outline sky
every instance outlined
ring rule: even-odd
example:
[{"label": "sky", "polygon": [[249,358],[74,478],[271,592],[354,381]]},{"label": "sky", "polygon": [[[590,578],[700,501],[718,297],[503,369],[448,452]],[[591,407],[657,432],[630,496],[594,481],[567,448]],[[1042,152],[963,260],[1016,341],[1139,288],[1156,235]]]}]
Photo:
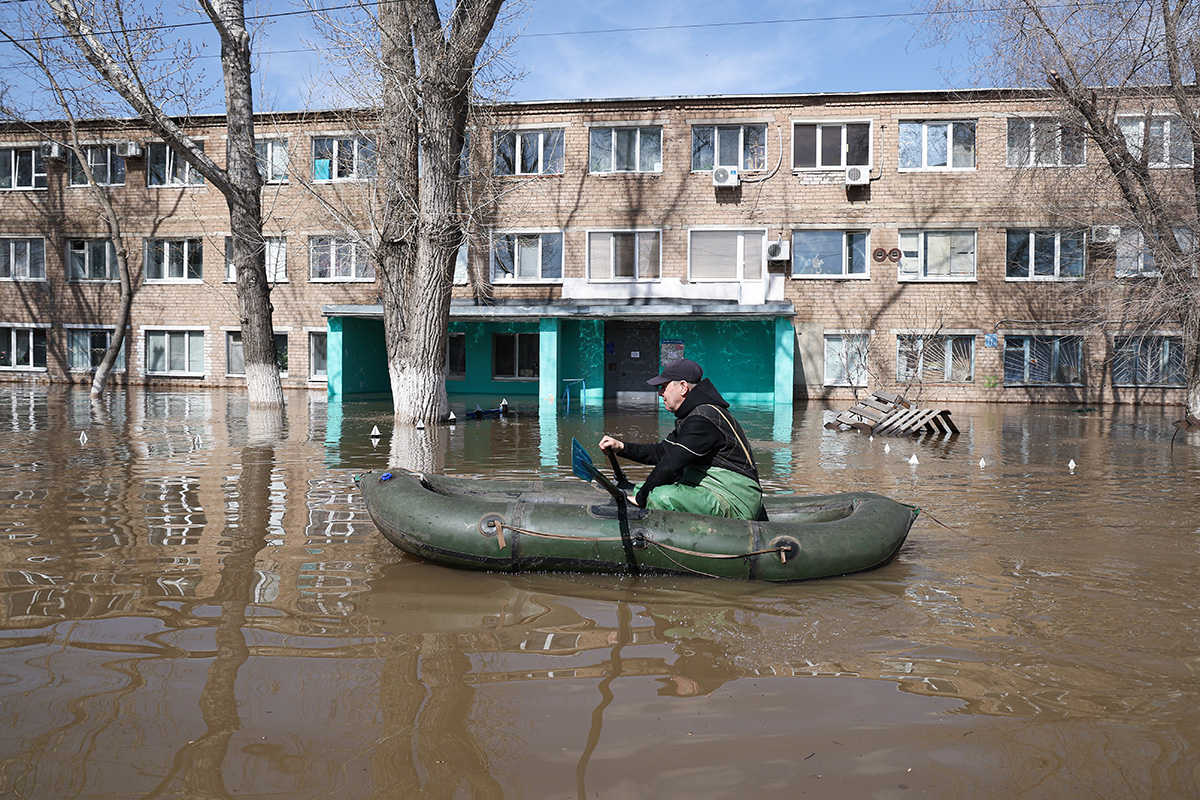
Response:
[{"label": "sky", "polygon": [[[508,99],[521,101],[689,95],[854,92],[939,89],[964,86],[961,50],[951,45],[930,46],[921,33],[913,0],[602,0],[523,0],[518,17],[500,33],[517,35],[508,57],[511,69],[523,76],[510,87]],[[295,0],[247,0],[246,15],[269,19],[255,35],[257,110],[287,111],[344,106],[348,101],[325,87],[314,91],[325,68],[311,45],[317,41],[309,16]],[[213,91],[200,112],[223,112],[218,42],[194,0],[177,0],[184,12],[173,13],[175,0],[161,0],[169,21],[193,23],[168,33],[204,46],[199,65]],[[312,0],[328,6],[343,6],[355,0]]]},{"label": "sky", "polygon": [[[508,31],[519,34],[509,57],[513,69],[524,76],[511,87],[509,99],[523,101],[570,99],[725,94],[853,92],[940,89],[963,83],[954,77],[959,56],[950,46],[929,47],[919,34],[919,19],[905,0],[754,0],[532,0]],[[274,20],[259,43],[266,99],[273,110],[298,110],[311,104],[305,88],[311,85],[319,68],[298,42],[307,37],[303,15]],[[259,0],[253,8],[258,14],[292,8],[282,0]],[[220,69],[215,58],[210,69]]]}]

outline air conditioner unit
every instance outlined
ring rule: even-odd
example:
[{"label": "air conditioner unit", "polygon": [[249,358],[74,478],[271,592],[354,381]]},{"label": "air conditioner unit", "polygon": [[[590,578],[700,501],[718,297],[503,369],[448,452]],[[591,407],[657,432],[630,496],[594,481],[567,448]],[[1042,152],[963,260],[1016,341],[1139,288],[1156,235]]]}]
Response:
[{"label": "air conditioner unit", "polygon": [[125,158],[137,157],[142,154],[142,147],[138,142],[130,141],[121,141],[116,143],[115,147],[115,151],[118,156]]},{"label": "air conditioner unit", "polygon": [[736,187],[740,184],[737,168],[717,166],[713,171],[712,176],[713,185],[716,187]]},{"label": "air conditioner unit", "polygon": [[851,166],[845,169],[845,184],[849,186],[869,185],[870,181],[870,168],[866,166]]},{"label": "air conditioner unit", "polygon": [[767,244],[767,258],[771,261],[787,261],[790,257],[790,242],[783,240],[773,241]]},{"label": "air conditioner unit", "polygon": [[1112,244],[1117,242],[1120,237],[1120,230],[1119,226],[1092,226],[1090,234],[1091,242],[1095,244]]},{"label": "air conditioner unit", "polygon": [[65,158],[66,151],[64,146],[60,143],[47,141],[40,144],[40,153],[43,158],[48,159],[61,159]]}]

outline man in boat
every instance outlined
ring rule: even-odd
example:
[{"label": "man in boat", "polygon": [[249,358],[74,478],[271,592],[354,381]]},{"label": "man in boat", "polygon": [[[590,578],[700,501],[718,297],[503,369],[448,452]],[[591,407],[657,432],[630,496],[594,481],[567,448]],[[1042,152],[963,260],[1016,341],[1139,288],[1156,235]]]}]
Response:
[{"label": "man in boat", "polygon": [[681,511],[752,520],[765,519],[758,473],[748,439],[740,426],[728,411],[729,405],[709,380],[704,378],[702,368],[694,361],[682,359],[669,364],[646,383],[657,387],[665,408],[676,415],[676,428],[660,443],[625,442],[606,435],[599,442],[600,448],[639,463],[656,465],[647,479],[637,487],[631,502],[646,508]]}]

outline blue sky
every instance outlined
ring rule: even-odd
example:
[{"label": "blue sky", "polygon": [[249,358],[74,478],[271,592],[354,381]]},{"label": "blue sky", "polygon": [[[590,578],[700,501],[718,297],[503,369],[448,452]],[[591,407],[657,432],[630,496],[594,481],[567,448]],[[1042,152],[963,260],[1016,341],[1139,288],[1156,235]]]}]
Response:
[{"label": "blue sky", "polygon": [[[521,33],[510,56],[513,67],[525,76],[511,88],[511,100],[529,100],[718,94],[940,89],[961,83],[954,78],[956,52],[950,47],[930,48],[920,39],[910,4],[893,0],[755,0],[532,0],[512,29]],[[273,21],[259,45],[266,94],[258,107],[295,111],[306,106],[305,90],[318,68],[298,40],[306,37],[304,16]],[[282,0],[259,0],[256,13],[284,10]],[[215,78],[220,65],[210,58],[208,69]]]},{"label": "blue sky", "polygon": [[[515,100],[571,98],[748,93],[855,91],[946,88],[949,79],[941,70],[952,66],[952,51],[925,47],[916,35],[916,18],[899,16],[911,10],[908,3],[891,0],[759,0],[755,2],[696,0],[594,0],[584,3],[544,0],[533,4],[513,58],[529,73],[515,91]],[[570,35],[572,31],[649,28],[608,33]]]},{"label": "blue sky", "polygon": [[[510,88],[511,100],[535,100],[716,94],[802,93],[937,89],[964,85],[954,70],[961,65],[961,54],[952,46],[929,47],[918,34],[919,17],[912,15],[912,0],[754,0],[529,0],[507,33],[520,33],[509,56],[513,68],[525,76]],[[291,0],[249,0],[247,15],[273,15],[256,40],[258,109],[288,111],[344,105],[347,101],[324,91],[313,97],[311,88],[324,67],[307,43],[316,38],[302,9]],[[173,31],[163,39],[189,38],[207,48],[199,65],[214,90],[202,111],[221,112],[219,44],[194,2],[182,1],[192,9],[172,19],[202,24]],[[348,0],[322,0],[328,6],[345,6]]]}]

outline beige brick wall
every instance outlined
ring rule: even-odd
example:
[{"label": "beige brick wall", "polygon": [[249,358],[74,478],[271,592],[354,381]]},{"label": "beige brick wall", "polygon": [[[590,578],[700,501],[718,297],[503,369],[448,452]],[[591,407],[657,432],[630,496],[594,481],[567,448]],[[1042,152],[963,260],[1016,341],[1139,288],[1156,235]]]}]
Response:
[{"label": "beige brick wall", "polygon": [[[515,104],[494,108],[497,127],[564,129],[566,166],[560,175],[500,177],[491,182],[501,192],[471,237],[472,269],[486,275],[490,230],[545,229],[564,232],[564,278],[585,278],[587,231],[603,229],[656,229],[662,231],[662,278],[687,282],[689,231],[703,226],[760,229],[772,240],[803,228],[869,230],[869,250],[897,248],[900,230],[956,228],[976,230],[976,280],[939,283],[899,281],[895,262],[869,260],[870,279],[795,279],[785,267],[785,299],[795,305],[798,397],[849,399],[854,389],[821,386],[820,341],[824,331],[871,331],[871,388],[907,389],[927,400],[996,400],[1094,402],[1130,399],[1112,390],[1105,366],[1109,348],[1103,336],[1088,335],[1085,386],[1017,388],[992,385],[1002,373],[1002,349],[984,347],[984,333],[1066,327],[1060,321],[1074,319],[1075,283],[1024,283],[1004,279],[1005,232],[1008,227],[1081,226],[1106,218],[1110,186],[1083,193],[1058,170],[1042,170],[1033,176],[1006,166],[1006,119],[1011,114],[1040,112],[1046,100],[1032,94],[919,92],[812,96],[711,97]],[[130,245],[137,292],[133,313],[134,334],[151,325],[207,329],[205,385],[238,384],[241,378],[225,376],[225,332],[239,324],[234,286],[224,281],[224,238],[230,228],[223,198],[213,187],[147,188],[146,158],[129,159],[126,185],[112,190]],[[322,304],[374,303],[380,292],[376,283],[313,283],[308,278],[308,236],[343,230],[334,208],[359,215],[372,186],[362,182],[311,186],[311,137],[354,128],[336,114],[265,117],[259,131],[290,138],[291,181],[264,189],[267,235],[286,236],[288,278],[272,291],[276,328],[289,336],[289,387],[310,387],[307,329],[325,327]],[[66,282],[64,259],[67,238],[102,236],[96,206],[87,189],[67,187],[63,162],[50,162],[45,191],[0,191],[0,236],[45,235],[47,282],[0,281],[0,323],[51,322],[51,365],[45,374],[2,372],[0,380],[86,379],[87,375],[65,373],[64,323],[106,323],[115,314],[116,285]],[[871,120],[874,179],[869,187],[847,188],[840,170],[815,172],[792,170],[792,122]],[[896,331],[937,329],[976,332],[974,381],[903,388],[896,381]],[[740,188],[715,189],[709,172],[691,171],[692,125],[718,122],[767,124],[766,170],[743,173]],[[976,169],[961,171],[898,171],[899,123],[925,119],[977,121]],[[588,138],[590,126],[661,125],[663,165],[661,174],[588,174]],[[204,279],[201,284],[143,284],[142,242],[150,237],[196,236],[204,240]],[[560,283],[494,286],[495,298],[551,302],[562,295]],[[224,160],[222,119],[200,120],[192,130],[219,164]],[[474,162],[491,172],[491,134],[472,133]],[[144,338],[129,347],[127,378],[143,381]],[[1180,390],[1152,390],[1137,399],[1181,402]],[[1086,269],[1112,272],[1111,257],[1092,252]],[[34,141],[26,134],[0,128],[0,141]],[[146,134],[103,134],[104,138],[150,139]],[[458,286],[455,296],[470,296],[470,288]]]}]

